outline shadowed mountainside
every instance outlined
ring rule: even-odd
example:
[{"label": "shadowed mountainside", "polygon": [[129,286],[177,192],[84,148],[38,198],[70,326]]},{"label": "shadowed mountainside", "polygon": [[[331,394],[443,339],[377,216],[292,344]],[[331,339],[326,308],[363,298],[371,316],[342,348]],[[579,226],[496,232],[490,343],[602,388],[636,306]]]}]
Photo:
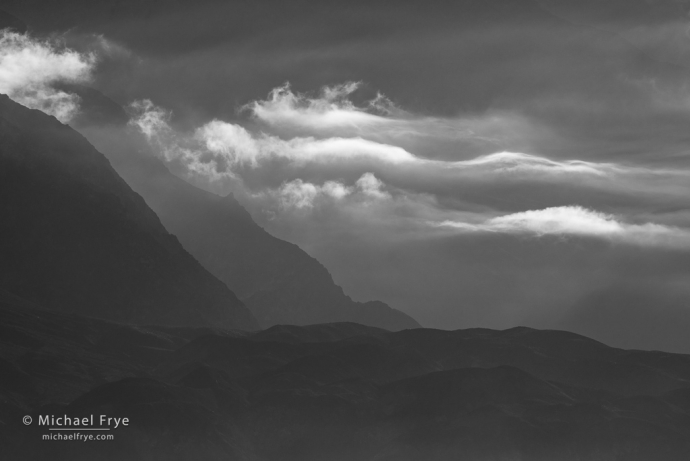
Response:
[{"label": "shadowed mountainside", "polygon": [[0,95],[0,255],[0,288],[48,308],[126,322],[192,325],[217,325],[229,328],[256,328],[257,324],[252,315],[230,290],[203,268],[162,225],[156,215],[136,193],[119,177],[106,158],[74,130],[40,111],[28,109]]},{"label": "shadowed mountainside", "polygon": [[[348,323],[301,326],[277,326],[255,333],[204,328],[136,327],[35,309],[28,301],[0,292],[0,370],[0,442],[12,460],[119,460],[189,459],[202,460],[444,460],[448,459],[558,461],[593,459],[609,461],[685,460],[690,452],[690,355],[615,349],[573,333],[518,328],[502,331],[479,329],[451,331],[419,329],[395,332]],[[87,416],[91,414],[130,418],[131,425],[111,430],[116,439],[106,442],[74,442],[40,441],[47,427],[22,425],[21,418],[28,414],[37,422],[39,415]]]}]

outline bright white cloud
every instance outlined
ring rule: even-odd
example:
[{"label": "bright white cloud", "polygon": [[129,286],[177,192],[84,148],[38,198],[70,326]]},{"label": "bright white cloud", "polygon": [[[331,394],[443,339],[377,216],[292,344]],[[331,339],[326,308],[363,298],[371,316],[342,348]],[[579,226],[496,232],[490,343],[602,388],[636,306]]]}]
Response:
[{"label": "bright white cloud", "polygon": [[249,163],[253,167],[258,167],[259,161],[275,155],[285,154],[287,150],[280,140],[272,137],[263,137],[255,138],[244,128],[235,124],[215,120],[199,128],[195,133],[195,137],[208,151],[222,156],[228,160],[232,165]]},{"label": "bright white cloud", "polygon": [[379,199],[386,198],[390,197],[390,194],[382,190],[383,184],[380,180],[375,177],[372,173],[366,173],[357,180],[356,185],[362,192],[368,196]]},{"label": "bright white cloud", "polygon": [[495,172],[517,172],[550,173],[558,174],[562,173],[585,174],[599,176],[604,176],[611,173],[623,172],[625,168],[608,163],[598,163],[575,160],[556,161],[534,155],[512,152],[501,152],[482,156],[469,160],[450,163],[448,165],[458,168],[484,167]]},{"label": "bright white cloud", "polygon": [[617,222],[613,216],[575,206],[567,206],[565,207],[553,207],[540,210],[533,210],[497,217],[488,221],[488,227],[507,232],[530,232],[538,235],[557,234],[604,235],[611,235],[620,233],[624,230],[624,226]]},{"label": "bright white cloud", "polygon": [[[322,188],[323,192],[329,196],[336,199],[341,199],[351,194],[352,192],[352,188],[344,186],[343,184],[336,181],[327,181]],[[366,174],[371,174],[370,172]]]},{"label": "bright white cloud", "polygon": [[317,94],[311,95],[293,92],[288,84],[274,89],[265,100],[257,100],[243,107],[261,127],[285,137],[359,137],[389,145],[397,146],[413,152],[422,158],[436,158],[453,159],[473,157],[492,151],[504,150],[508,146],[528,147],[531,139],[552,136],[544,127],[539,128],[526,116],[513,112],[490,111],[482,115],[468,115],[448,118],[417,115],[401,109],[382,94],[358,105],[352,102],[351,97],[360,87],[359,83],[350,83],[323,87]]},{"label": "bright white cloud", "polygon": [[[339,138],[317,139],[310,137],[284,140],[276,136],[251,133],[242,126],[217,120],[212,121],[197,129],[192,136],[178,136],[169,126],[170,113],[154,105],[148,100],[134,102],[130,107],[134,113],[131,123],[139,128],[148,139],[156,143],[168,161],[193,154],[203,158],[205,154],[213,154],[215,160],[221,160],[230,166],[247,165],[255,168],[261,166],[262,162],[276,158],[282,158],[298,164],[312,163],[325,163],[356,159],[367,159],[393,164],[414,162],[418,159],[404,149],[359,138]],[[192,147],[197,148],[195,153],[189,152]]]},{"label": "bright white cloud", "polygon": [[337,181],[326,181],[322,186],[298,179],[284,183],[279,189],[270,191],[261,195],[276,196],[283,209],[295,208],[300,209],[309,209],[314,207],[316,202],[321,199],[328,199],[339,201],[349,197],[353,198],[357,201],[382,200],[391,198],[390,194],[384,190],[384,184],[371,173],[364,173],[351,187]]},{"label": "bright white cloud", "polygon": [[171,112],[154,105],[150,100],[140,100],[130,104],[129,109],[132,116],[129,123],[137,128],[144,134],[155,150],[167,163],[179,162],[192,174],[197,175],[208,181],[217,181],[227,177],[234,177],[230,166],[227,162],[227,157],[220,155],[215,155],[202,147],[195,138],[178,134],[170,125]]},{"label": "bright white cloud", "polygon": [[142,100],[131,103],[130,108],[136,115],[129,122],[138,127],[147,138],[152,139],[157,139],[162,140],[163,137],[172,135],[173,133],[169,125],[170,113],[155,105],[149,100]]},{"label": "bright white cloud", "polygon": [[265,135],[253,135],[244,128],[235,124],[215,120],[198,129],[195,134],[196,138],[201,141],[209,151],[227,157],[232,164],[241,163],[248,163],[255,167],[263,160],[274,158],[283,158],[302,164],[309,162],[327,162],[363,158],[396,164],[415,161],[415,157],[403,149],[359,138],[339,138],[317,139],[310,137],[305,138],[297,137],[286,141],[275,136]]},{"label": "bright white cloud", "polygon": [[291,207],[298,208],[312,208],[314,204],[314,201],[318,194],[322,192],[322,189],[310,183],[305,183],[300,179],[298,179],[284,184],[279,191],[279,195],[281,203],[285,208]]},{"label": "bright white cloud", "polygon": [[88,81],[95,64],[95,56],[91,54],[81,54],[73,50],[63,48],[46,41],[35,39],[27,35],[4,30],[0,34],[0,93],[5,93],[13,100],[28,107],[40,110],[54,116],[63,122],[69,121],[78,110],[79,104],[78,96],[56,89],[52,86],[59,82],[82,83]]},{"label": "bright white cloud", "polygon": [[558,236],[585,236],[603,238],[632,244],[686,248],[690,247],[690,231],[684,229],[652,223],[638,224],[631,224],[619,221],[615,216],[576,206],[549,207],[542,210],[533,210],[495,217],[479,222],[472,222],[448,220],[431,224],[436,227],[451,228],[467,232],[492,232],[514,234],[529,234],[537,236],[553,235]]},{"label": "bright white cloud", "polygon": [[368,108],[363,109],[354,105],[348,98],[360,85],[356,82],[349,82],[339,85],[323,87],[317,97],[311,98],[306,95],[293,92],[288,83],[272,90],[267,100],[253,102],[245,106],[257,119],[272,125],[282,125],[295,126],[319,130],[323,129],[348,127],[352,128],[375,125],[390,124],[393,120],[368,112],[367,110],[389,111],[392,105],[381,95],[371,101]]}]

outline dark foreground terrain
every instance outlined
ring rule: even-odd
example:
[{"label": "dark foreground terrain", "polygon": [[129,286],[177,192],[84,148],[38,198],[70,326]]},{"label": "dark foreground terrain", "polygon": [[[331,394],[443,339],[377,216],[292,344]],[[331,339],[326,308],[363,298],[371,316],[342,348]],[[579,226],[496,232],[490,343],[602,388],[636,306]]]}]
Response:
[{"label": "dark foreground terrain", "polygon": [[[687,460],[690,455],[690,355],[615,349],[573,333],[518,328],[502,331],[475,329],[452,331],[417,329],[394,332],[348,323],[303,326],[277,326],[258,332],[171,327],[136,327],[32,308],[30,303],[4,293],[0,310],[0,444],[4,459],[11,460],[426,460]],[[112,441],[42,441],[49,429],[36,425],[40,415],[91,416],[129,417],[131,425],[110,431]],[[32,426],[21,423],[25,414],[34,417]]]}]

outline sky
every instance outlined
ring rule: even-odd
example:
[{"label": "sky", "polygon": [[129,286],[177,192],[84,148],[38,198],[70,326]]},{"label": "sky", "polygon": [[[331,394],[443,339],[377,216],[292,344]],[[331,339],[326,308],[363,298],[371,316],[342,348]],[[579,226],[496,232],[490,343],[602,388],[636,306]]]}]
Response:
[{"label": "sky", "polygon": [[261,226],[276,236],[295,243],[324,264],[347,294],[360,301],[379,299],[415,317],[423,326],[450,329],[476,327],[507,328],[518,325],[572,330],[616,346],[690,352],[690,66],[690,2],[675,0],[520,0],[397,2],[264,2],[159,1],[47,2],[5,0],[0,7],[30,25],[28,34],[5,32],[0,40],[0,90],[24,105],[41,109],[69,124],[79,112],[79,98],[64,90],[64,83],[91,86],[125,107],[131,119],[126,133],[156,154],[176,174],[198,186],[220,194],[234,193]]}]

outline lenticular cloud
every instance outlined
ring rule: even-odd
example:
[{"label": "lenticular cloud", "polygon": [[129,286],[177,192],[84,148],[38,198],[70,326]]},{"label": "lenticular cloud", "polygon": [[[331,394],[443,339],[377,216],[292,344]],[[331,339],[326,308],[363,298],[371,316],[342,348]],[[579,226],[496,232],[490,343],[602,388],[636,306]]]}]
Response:
[{"label": "lenticular cloud", "polygon": [[478,223],[448,220],[433,225],[440,227],[453,228],[460,231],[475,232],[493,232],[513,234],[529,234],[537,236],[553,235],[560,236],[584,236],[607,239],[626,243],[642,245],[687,248],[690,244],[690,232],[683,229],[651,223],[631,224],[619,221],[615,216],[576,206],[550,207],[542,210],[532,210],[495,217]]},{"label": "lenticular cloud", "polygon": [[67,122],[77,113],[79,106],[79,96],[56,89],[54,85],[61,82],[80,83],[88,81],[95,63],[95,56],[91,54],[82,54],[72,50],[60,47],[47,41],[42,41],[23,34],[2,30],[0,34],[0,93],[6,94],[15,101],[30,108],[37,109],[54,116],[63,122]]}]

